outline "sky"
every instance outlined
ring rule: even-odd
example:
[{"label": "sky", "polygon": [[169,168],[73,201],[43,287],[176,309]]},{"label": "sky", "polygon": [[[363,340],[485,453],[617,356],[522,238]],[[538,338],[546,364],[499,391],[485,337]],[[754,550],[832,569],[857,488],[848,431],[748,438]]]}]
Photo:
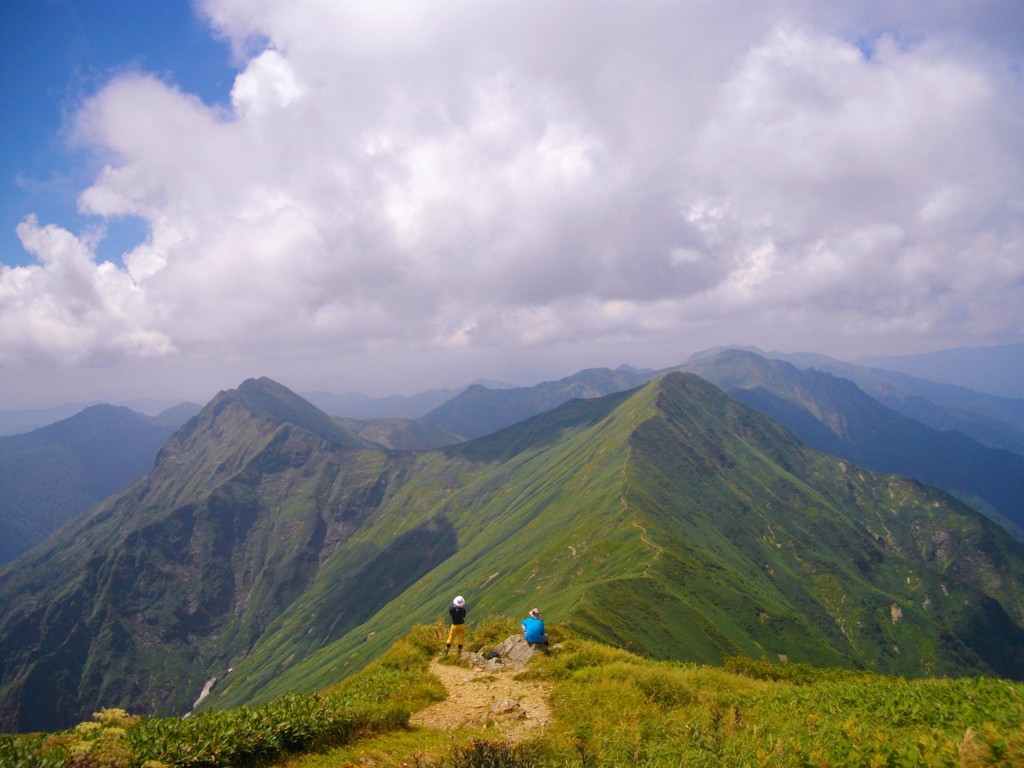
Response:
[{"label": "sky", "polygon": [[374,0],[208,0],[142,3],[119,0],[0,0],[0,408],[29,408],[92,399],[181,398],[201,402],[251,376],[268,376],[296,390],[404,394],[487,379],[530,385],[590,367],[667,367],[709,347],[734,344],[847,358],[1024,342],[1024,4],[1017,0],[816,2],[812,0]]}]

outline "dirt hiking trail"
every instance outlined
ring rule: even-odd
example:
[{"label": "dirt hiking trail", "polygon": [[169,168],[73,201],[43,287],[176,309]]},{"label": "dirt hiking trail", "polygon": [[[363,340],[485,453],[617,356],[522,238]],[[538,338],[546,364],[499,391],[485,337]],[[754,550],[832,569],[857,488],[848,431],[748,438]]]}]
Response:
[{"label": "dirt hiking trail", "polygon": [[447,698],[416,713],[410,719],[410,725],[448,730],[463,728],[496,728],[504,739],[514,742],[539,734],[553,721],[549,702],[550,686],[536,681],[515,680],[515,676],[521,672],[520,668],[509,667],[490,670],[480,667],[443,664],[434,659],[430,664],[430,671],[440,679],[447,691]]}]

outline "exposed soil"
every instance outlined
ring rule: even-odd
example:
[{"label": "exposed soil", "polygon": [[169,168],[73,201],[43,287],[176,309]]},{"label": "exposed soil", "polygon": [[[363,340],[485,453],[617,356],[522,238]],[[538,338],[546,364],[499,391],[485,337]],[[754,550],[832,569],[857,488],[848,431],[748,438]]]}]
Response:
[{"label": "exposed soil", "polygon": [[504,740],[517,741],[534,735],[551,723],[552,715],[548,701],[550,686],[535,681],[515,680],[521,669],[509,668],[488,671],[482,668],[440,663],[434,659],[429,670],[442,681],[448,693],[447,698],[416,713],[409,719],[412,725],[448,730],[463,728],[496,728]]}]

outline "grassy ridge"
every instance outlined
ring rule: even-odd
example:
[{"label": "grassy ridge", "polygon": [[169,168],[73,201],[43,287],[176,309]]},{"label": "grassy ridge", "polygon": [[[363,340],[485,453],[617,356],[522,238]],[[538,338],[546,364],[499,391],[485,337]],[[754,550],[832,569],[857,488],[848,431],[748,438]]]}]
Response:
[{"label": "grassy ridge", "polygon": [[[545,594],[545,609],[564,617],[581,598],[581,586],[596,578],[613,578],[624,572],[639,574],[648,558],[636,529],[621,526],[621,484],[628,424],[606,419],[611,405],[588,403],[580,406],[584,411],[597,410],[600,417],[567,419],[567,423],[540,428],[532,422],[491,437],[467,456],[464,449],[452,449],[447,458],[432,453],[406,459],[411,464],[394,470],[403,480],[393,484],[374,519],[342,545],[323,566],[332,578],[319,580],[324,587],[314,603],[304,599],[284,612],[249,656],[235,666],[234,681],[208,699],[208,704],[219,707],[266,699],[289,690],[312,690],[362,667],[417,622],[427,623],[443,615],[452,594],[465,591],[470,598],[470,621],[481,615],[528,610],[534,594]],[[363,562],[409,530],[432,526],[439,536],[450,527],[458,531],[458,550],[386,604],[377,604],[365,595],[370,583],[358,575]],[[346,633],[317,631],[325,616],[338,617],[340,605],[369,605],[376,611],[372,619]],[[397,550],[395,572],[406,573],[410,550]],[[295,664],[282,665],[280,660],[295,657]],[[538,448],[536,432],[545,439]]]},{"label": "grassy ridge", "polygon": [[[779,657],[820,666],[867,667],[895,674],[953,675],[978,672],[1016,676],[1020,665],[1012,649],[1024,646],[1013,620],[1019,620],[1020,546],[995,536],[990,525],[942,495],[903,480],[870,475],[804,449],[789,433],[694,377],[675,376],[641,390],[594,401],[580,401],[463,446],[403,459],[376,514],[325,563],[325,572],[340,574],[320,582],[315,605],[304,599],[293,604],[246,658],[235,665],[235,680],[206,700],[214,708],[264,701],[288,690],[312,690],[361,667],[415,623],[433,622],[456,592],[471,598],[471,620],[482,613],[512,614],[541,599],[546,612],[582,635],[656,657],[719,664],[726,655]],[[344,633],[317,629],[337,619],[338,606],[366,606],[373,602],[357,569],[373,554],[412,529],[453,536],[458,546],[373,614]],[[965,600],[1004,652],[971,638]],[[1010,621],[990,597],[1002,599],[1015,614]],[[1000,585],[984,583],[995,573],[1014,574]]]},{"label": "grassy ridge", "polygon": [[442,741],[426,729],[381,737],[289,762],[289,768],[339,768],[371,758],[380,767],[408,765],[460,768],[464,766],[650,766],[772,766],[778,768],[889,766],[905,768],[1020,765],[1024,759],[1024,685],[995,678],[906,679],[844,669],[775,664],[732,656],[724,668],[656,661],[582,639],[557,626],[551,632],[561,643],[551,656],[536,659],[527,676],[551,683],[555,724],[536,740],[516,747],[501,742],[491,730],[464,730]]}]

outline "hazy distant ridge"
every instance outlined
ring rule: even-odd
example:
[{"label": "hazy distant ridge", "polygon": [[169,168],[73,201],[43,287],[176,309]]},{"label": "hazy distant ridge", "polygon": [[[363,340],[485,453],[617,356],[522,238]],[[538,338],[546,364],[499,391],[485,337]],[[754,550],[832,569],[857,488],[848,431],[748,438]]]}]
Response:
[{"label": "hazy distant ridge", "polygon": [[970,388],[980,392],[1006,397],[1024,398],[1024,344],[960,348],[914,355],[892,356],[868,356],[855,360],[858,364],[901,372],[919,378]]},{"label": "hazy distant ridge", "polygon": [[69,418],[25,434],[0,437],[0,564],[7,562],[40,542],[50,533],[71,518],[102,501],[152,469],[156,455],[169,436],[200,407],[182,404],[156,417],[148,417],[125,408],[107,405],[91,406]]}]

